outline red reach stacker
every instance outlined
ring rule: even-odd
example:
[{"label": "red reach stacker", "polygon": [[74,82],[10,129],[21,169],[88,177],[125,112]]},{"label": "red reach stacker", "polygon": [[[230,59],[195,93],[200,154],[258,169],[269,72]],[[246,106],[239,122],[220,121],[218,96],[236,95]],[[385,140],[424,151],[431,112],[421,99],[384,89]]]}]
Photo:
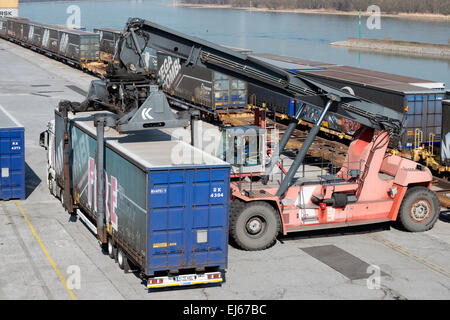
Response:
[{"label": "red reach stacker", "polygon": [[[75,111],[98,110],[108,110],[118,115],[117,129],[136,130],[166,126],[171,120],[157,113],[158,103],[150,99],[150,86],[162,82],[150,69],[145,57],[157,51],[173,56],[174,66],[181,65],[194,68],[208,68],[291,97],[296,100],[296,115],[288,126],[279,144],[279,152],[274,152],[271,160],[260,177],[249,182],[241,179],[232,180],[231,187],[230,238],[241,248],[247,250],[260,250],[271,246],[279,233],[376,223],[386,221],[396,221],[407,231],[423,231],[431,229],[439,216],[440,206],[437,197],[431,190],[432,175],[429,169],[417,163],[386,152],[389,145],[395,146],[404,130],[407,112],[399,112],[326,85],[303,75],[295,74],[252,57],[138,18],[130,18],[118,42],[115,61],[108,66],[108,74],[104,80],[93,81],[87,99],[82,104],[72,103],[70,109]],[[299,176],[298,172],[314,139],[318,133],[324,117],[332,113],[359,123],[361,127],[350,145],[345,161],[340,166],[340,170],[308,179]],[[270,179],[273,169],[279,162],[279,157],[296,127],[301,110],[309,104],[322,109],[319,119],[312,128],[282,181]],[[167,65],[171,79],[177,77],[177,68]],[[191,139],[195,142],[195,129]]]},{"label": "red reach stacker", "polygon": [[230,236],[242,248],[248,250],[259,250],[269,247],[280,232],[285,235],[289,232],[312,230],[391,221],[397,221],[408,231],[425,231],[431,229],[439,216],[440,204],[435,194],[431,190],[432,175],[429,169],[412,161],[386,152],[391,134],[387,131],[376,132],[370,128],[363,128],[357,134],[355,140],[351,143],[342,168],[334,175],[323,175],[311,180],[299,178],[293,185],[282,184],[280,187],[254,183],[251,190],[236,183],[231,184],[233,201],[230,215]]}]

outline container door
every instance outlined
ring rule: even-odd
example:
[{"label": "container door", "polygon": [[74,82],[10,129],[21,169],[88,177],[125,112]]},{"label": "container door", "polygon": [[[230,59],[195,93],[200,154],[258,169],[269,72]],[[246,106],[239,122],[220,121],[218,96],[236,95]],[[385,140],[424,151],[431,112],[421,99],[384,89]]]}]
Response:
[{"label": "container door", "polygon": [[148,239],[148,260],[149,272],[157,270],[178,270],[184,268],[189,268],[211,266],[219,266],[223,268],[226,266],[228,235],[228,229],[229,173],[229,168],[207,168],[205,169],[179,169],[164,171],[150,171],[148,196],[149,202]]},{"label": "container door", "polygon": [[3,200],[8,200],[11,198],[16,198],[25,199],[25,174],[24,151],[24,136],[23,129],[14,129],[10,130],[7,130],[0,132],[0,192],[0,198]]},{"label": "container door", "polygon": [[228,168],[217,168],[213,169],[197,169],[191,173],[192,181],[191,188],[192,210],[188,217],[191,221],[190,239],[190,260],[191,264],[199,267],[208,266],[219,266],[226,268],[228,240],[229,200],[229,179],[230,173]]},{"label": "container door", "polygon": [[182,266],[188,265],[186,249],[188,246],[187,231],[189,228],[189,219],[187,219],[187,214],[189,206],[189,172],[184,170],[166,170],[162,171],[149,171],[148,206],[149,210],[147,222],[147,254],[149,274],[153,270],[177,270]]}]

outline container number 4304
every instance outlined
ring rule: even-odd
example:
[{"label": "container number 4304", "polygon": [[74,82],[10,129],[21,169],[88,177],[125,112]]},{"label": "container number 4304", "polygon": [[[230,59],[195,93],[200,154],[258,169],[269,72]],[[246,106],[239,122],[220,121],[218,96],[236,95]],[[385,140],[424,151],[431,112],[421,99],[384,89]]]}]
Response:
[{"label": "container number 4304", "polygon": [[224,193],[222,192],[222,188],[213,188],[212,192],[210,196],[212,198],[222,198],[224,197]]}]

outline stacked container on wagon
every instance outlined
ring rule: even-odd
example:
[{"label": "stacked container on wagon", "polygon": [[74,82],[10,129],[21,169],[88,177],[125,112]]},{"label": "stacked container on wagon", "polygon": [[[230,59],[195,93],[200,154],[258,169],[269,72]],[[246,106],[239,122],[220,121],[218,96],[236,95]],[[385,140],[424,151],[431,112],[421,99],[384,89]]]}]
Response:
[{"label": "stacked container on wagon", "polygon": [[[167,285],[184,285],[222,281],[221,272],[227,268],[228,225],[230,190],[230,165],[221,160],[178,140],[172,140],[169,135],[159,130],[142,131],[131,134],[120,134],[111,129],[105,132],[105,161],[104,165],[106,229],[111,247],[115,247],[110,255],[121,256],[133,263],[145,277],[150,278],[148,286],[152,288]],[[71,193],[77,206],[93,220],[97,220],[96,195],[96,178],[95,157],[97,144],[92,112],[69,116],[68,132],[70,137],[70,177]],[[64,175],[62,146],[64,122],[60,113],[55,110],[54,139],[56,154],[55,160],[56,183],[62,188]]]},{"label": "stacked container on wagon", "polygon": [[59,44],[61,31],[65,29],[62,27],[48,25],[44,25],[43,27],[42,44],[41,49],[50,55],[58,55],[59,49]]},{"label": "stacked container on wagon", "polygon": [[29,25],[30,21],[26,19],[15,19],[11,21],[11,28],[13,32],[15,40],[19,42],[26,43],[24,44],[28,43],[29,31]]},{"label": "stacked container on wagon", "polygon": [[[414,147],[414,133],[417,128],[423,132],[424,142],[429,143],[432,138],[435,142],[440,142],[442,115],[442,103],[445,93],[445,86],[443,83],[435,82],[414,78],[390,74],[369,70],[345,66],[334,66],[322,71],[316,71],[300,72],[325,83],[339,88],[346,87],[350,88],[352,92],[357,95],[389,107],[396,110],[407,110],[407,121],[405,131],[405,136],[403,142],[403,148],[410,149]],[[434,134],[434,138],[429,137]]]},{"label": "stacked container on wagon", "polygon": [[[321,109],[313,106],[309,105],[303,107],[297,104],[292,97],[271,91],[253,84],[249,83],[248,88],[249,103],[256,106],[261,107],[265,106],[269,110],[280,115],[292,117],[296,115],[298,108],[302,108],[299,118],[309,123],[313,123],[320,117]],[[252,56],[264,62],[272,64],[290,72],[295,73],[299,71],[322,70],[324,66],[329,66],[329,64],[306,60],[295,58],[290,58],[286,60],[277,59],[278,55],[258,54],[254,53]],[[337,133],[343,133],[352,136],[359,127],[357,123],[331,112],[324,117],[323,126]]]},{"label": "stacked container on wagon", "polygon": [[115,52],[116,46],[121,34],[120,30],[109,28],[93,28],[93,32],[99,34],[100,45],[99,46],[99,59],[104,62],[107,63],[111,62]]},{"label": "stacked container on wagon", "polygon": [[0,38],[7,39],[8,31],[8,21],[5,17],[1,17],[0,15]]},{"label": "stacked container on wagon", "polygon": [[36,22],[30,21],[28,23],[27,21],[28,27],[28,35],[27,40],[25,43],[29,46],[34,50],[38,51],[40,50],[42,46],[43,36],[43,32],[45,25]]},{"label": "stacked container on wagon", "polygon": [[243,81],[206,68],[194,68],[181,65],[179,58],[173,57],[158,51],[157,56],[157,68],[158,76],[163,84],[164,91],[172,96],[194,104],[205,111],[212,113],[231,108],[245,108],[247,105],[247,83]]},{"label": "stacked container on wagon", "polygon": [[[409,149],[414,147],[414,133],[417,128],[423,132],[424,142],[428,142],[432,133],[433,141],[439,144],[441,132],[442,112],[442,101],[445,95],[445,84],[437,82],[347,66],[337,65],[301,59],[270,54],[253,54],[257,58],[278,65],[283,64],[285,69],[294,72],[339,89],[344,89],[351,93],[399,111],[407,110],[407,121],[404,138],[402,142],[403,148]],[[260,101],[266,99],[277,104],[277,112],[291,116],[295,114],[295,109],[289,101],[288,97],[279,98],[277,94],[261,89],[255,90],[253,86],[249,86],[249,96],[256,95]],[[328,127],[351,135],[357,128],[358,124],[350,123],[344,119],[326,119]],[[320,115],[320,110],[308,105],[300,118],[306,121],[312,121]]]},{"label": "stacked container on wagon", "polygon": [[6,18],[7,22],[7,38],[12,41],[14,42],[18,42],[21,36],[23,35],[22,30],[22,24],[26,22],[29,22],[29,20],[25,18],[15,17],[8,17],[10,18]]},{"label": "stacked container on wagon", "polygon": [[95,62],[99,60],[99,34],[94,33],[80,30],[70,29],[62,29],[60,32],[59,45],[58,54],[66,58],[68,62],[78,64],[82,64],[90,62]]}]

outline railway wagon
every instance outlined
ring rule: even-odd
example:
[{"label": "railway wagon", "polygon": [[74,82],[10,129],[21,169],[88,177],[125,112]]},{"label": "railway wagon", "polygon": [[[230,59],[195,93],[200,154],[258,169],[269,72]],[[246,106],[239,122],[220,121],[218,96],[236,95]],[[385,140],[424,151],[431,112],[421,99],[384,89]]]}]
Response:
[{"label": "railway wagon", "polygon": [[[254,84],[248,83],[248,91],[249,103],[260,107],[265,106],[271,111],[284,116],[292,117],[296,115],[298,108],[302,107],[296,104],[295,100],[288,96],[265,89]],[[276,59],[278,56],[254,53],[252,56],[263,61],[277,66],[291,72],[315,70],[323,70],[322,68],[330,64],[323,63],[295,58],[291,58],[295,61],[287,61]],[[331,112],[324,117],[323,126],[334,131],[337,134],[343,133],[347,135],[353,135],[359,127],[359,124],[348,119]],[[320,115],[322,109],[309,105],[303,107],[302,111],[299,117],[300,119],[310,123],[314,123]]]},{"label": "railway wagon", "polygon": [[99,34],[100,45],[99,46],[99,59],[104,62],[107,63],[111,62],[115,52],[117,42],[121,34],[120,30],[109,28],[93,28],[93,32]]},{"label": "railway wagon", "polygon": [[[249,93],[248,98],[250,104],[261,107],[265,106],[269,110],[283,116],[294,117],[299,107],[291,97],[267,90],[267,89],[248,83],[248,90]],[[360,126],[358,123],[330,112],[325,117],[322,126],[333,131],[334,134],[344,134],[348,136],[352,136]],[[299,116],[300,119],[310,123],[312,123],[319,118],[321,111],[319,108],[309,105],[304,106]]]},{"label": "railway wagon", "polygon": [[48,25],[44,25],[43,28],[42,42],[41,49],[45,51],[50,54],[58,54],[59,48],[60,35],[64,28],[62,27]]},{"label": "railway wagon", "polygon": [[201,106],[205,110],[211,113],[230,108],[243,108],[247,106],[247,83],[238,79],[204,68],[195,68],[182,66],[179,59],[163,53],[157,52],[157,72],[159,78],[163,84],[163,90],[171,95],[184,100]]},{"label": "railway wagon", "polygon": [[45,25],[43,24],[31,21],[29,21],[24,23],[28,25],[28,36],[26,40],[22,40],[25,44],[29,46],[33,49],[39,51],[42,47],[43,36],[43,32]]},{"label": "railway wagon", "polygon": [[9,17],[7,18],[3,18],[6,20],[7,24],[7,38],[13,41],[17,40],[17,42],[22,35],[21,25],[25,22],[29,21],[29,20],[25,18],[15,17]]},{"label": "railway wagon", "polygon": [[302,72],[311,76],[325,83],[339,87],[348,87],[351,92],[375,102],[382,104],[397,110],[407,109],[407,120],[403,144],[403,148],[410,149],[414,147],[414,133],[416,129],[420,129],[423,133],[425,142],[430,142],[430,135],[435,135],[437,143],[441,136],[442,110],[442,101],[445,95],[443,83],[439,83],[418,79],[383,73],[375,71],[343,66],[329,67],[327,70]]},{"label": "railway wagon", "polygon": [[20,19],[16,18],[9,21],[11,21],[10,27],[11,33],[17,41],[28,42],[29,32],[29,20],[27,19]]},{"label": "railway wagon", "polygon": [[0,16],[0,38],[2,38],[7,39],[8,29],[8,20],[4,17]]},{"label": "railway wagon", "polygon": [[[173,139],[167,134],[157,129],[126,134],[120,134],[114,130],[105,131],[104,161],[105,197],[105,228],[108,239],[108,252],[111,258],[116,258],[122,270],[134,265],[148,281],[148,288],[178,285],[188,285],[222,281],[222,273],[227,267],[230,188],[230,165],[184,142]],[[70,140],[70,155],[68,164],[70,175],[70,193],[81,217],[96,233],[97,210],[96,165],[97,133],[93,120],[96,112],[69,115],[67,129]],[[53,194],[61,193],[64,177],[63,152],[64,122],[62,114],[55,110],[55,121],[49,123],[49,130],[41,134],[41,141],[47,141],[48,157],[49,187]]]},{"label": "railway wagon", "polygon": [[58,50],[58,54],[70,60],[70,62],[80,64],[90,62],[97,62],[99,59],[99,49],[100,41],[99,34],[94,33],[80,30],[70,29],[64,29],[60,31],[59,46]]}]

